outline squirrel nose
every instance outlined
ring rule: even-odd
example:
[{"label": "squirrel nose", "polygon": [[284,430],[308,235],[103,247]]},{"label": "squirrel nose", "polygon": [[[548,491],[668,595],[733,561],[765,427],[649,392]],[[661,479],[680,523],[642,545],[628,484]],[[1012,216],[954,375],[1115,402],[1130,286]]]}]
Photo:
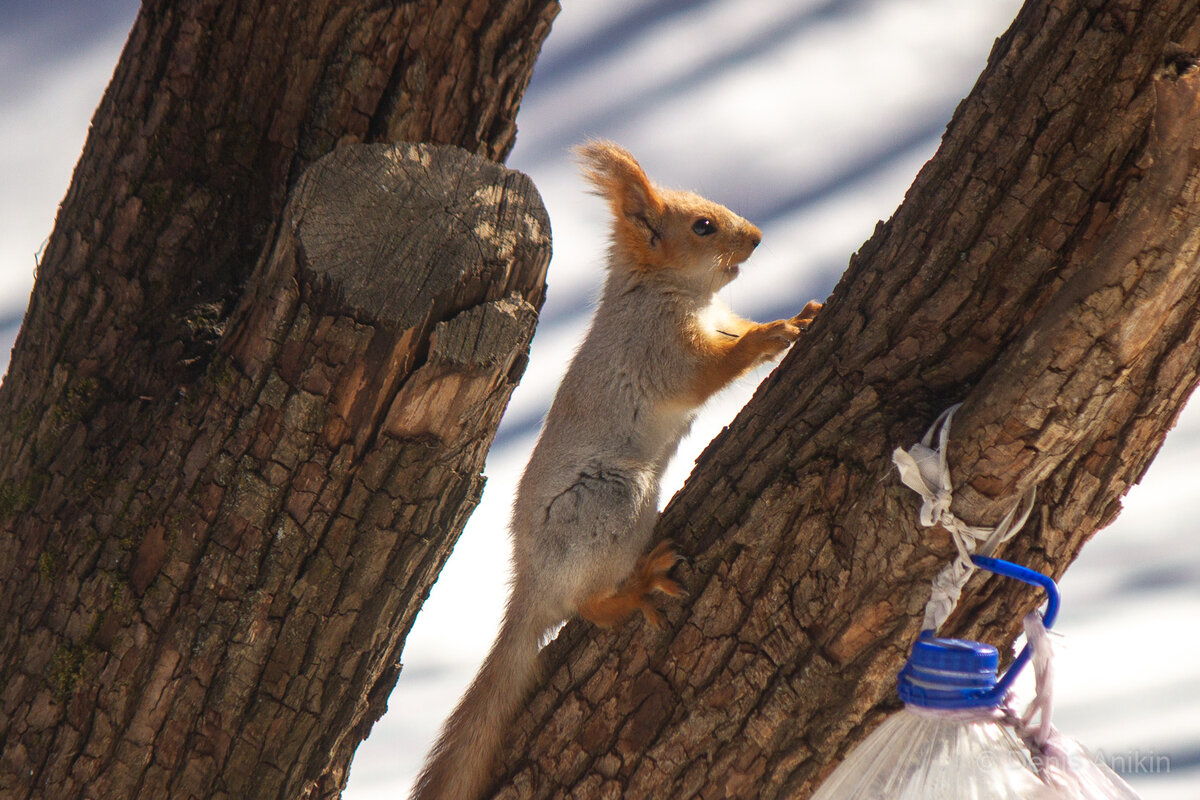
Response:
[{"label": "squirrel nose", "polygon": [[740,227],[742,232],[746,239],[750,244],[752,250],[758,246],[762,239],[762,234],[760,229],[751,223],[743,220]]}]

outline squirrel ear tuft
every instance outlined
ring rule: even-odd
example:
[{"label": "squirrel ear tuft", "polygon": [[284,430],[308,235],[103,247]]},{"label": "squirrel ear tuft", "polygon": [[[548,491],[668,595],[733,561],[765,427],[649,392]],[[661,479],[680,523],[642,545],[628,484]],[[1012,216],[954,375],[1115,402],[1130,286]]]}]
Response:
[{"label": "squirrel ear tuft", "polygon": [[584,177],[593,185],[595,193],[609,201],[615,215],[622,217],[644,229],[653,241],[659,234],[657,221],[662,215],[663,201],[635,158],[627,151],[613,142],[601,140],[592,140],[574,149],[581,162]]}]

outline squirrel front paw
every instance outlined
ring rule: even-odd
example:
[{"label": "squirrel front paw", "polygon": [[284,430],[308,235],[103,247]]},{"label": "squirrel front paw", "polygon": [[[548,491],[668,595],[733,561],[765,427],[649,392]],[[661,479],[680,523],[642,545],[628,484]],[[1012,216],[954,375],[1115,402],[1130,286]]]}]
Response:
[{"label": "squirrel front paw", "polygon": [[802,329],[791,320],[776,320],[772,322],[760,324],[748,331],[744,335],[744,345],[762,357],[772,358],[779,354],[798,338]]},{"label": "squirrel front paw", "polygon": [[815,319],[816,315],[823,308],[823,304],[814,300],[807,303],[799,314],[798,314],[789,321],[802,331],[807,329]]}]

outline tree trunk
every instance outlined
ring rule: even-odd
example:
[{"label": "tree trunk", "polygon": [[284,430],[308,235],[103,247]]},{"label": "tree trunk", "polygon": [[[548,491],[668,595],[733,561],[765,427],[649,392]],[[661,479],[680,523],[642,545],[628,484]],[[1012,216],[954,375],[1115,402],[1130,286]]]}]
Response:
[{"label": "tree trunk", "polygon": [[410,623],[479,495],[484,455],[525,359],[549,259],[549,222],[528,179],[455,148],[348,149],[354,142],[405,139],[455,144],[491,159],[504,157],[512,143],[517,105],[557,5],[546,0],[390,3],[145,3],[103,101],[48,245],[0,399],[0,790],[3,797],[332,797],[340,793],[354,749],[384,709]]},{"label": "tree trunk", "polygon": [[[1140,478],[1199,378],[1200,368],[1200,118],[1200,9],[1193,1],[1070,3],[1032,0],[996,45],[982,78],[954,115],[938,153],[921,172],[900,209],[860,250],[817,321],[733,424],[711,445],[660,519],[659,534],[673,539],[688,559],[677,571],[690,595],[670,608],[664,634],[637,624],[611,634],[572,622],[543,653],[546,679],[515,723],[497,797],[806,797],[849,749],[895,706],[895,675],[919,629],[932,578],[956,552],[945,530],[917,525],[918,498],[896,479],[890,452],[914,444],[940,411],[960,400],[949,449],[958,515],[974,524],[993,524],[1035,483],[1039,507],[1003,556],[1059,576],[1091,535],[1116,517],[1122,493]],[[975,577],[944,631],[1000,643],[1013,641],[1021,618],[1040,598],[1012,582]]]}]

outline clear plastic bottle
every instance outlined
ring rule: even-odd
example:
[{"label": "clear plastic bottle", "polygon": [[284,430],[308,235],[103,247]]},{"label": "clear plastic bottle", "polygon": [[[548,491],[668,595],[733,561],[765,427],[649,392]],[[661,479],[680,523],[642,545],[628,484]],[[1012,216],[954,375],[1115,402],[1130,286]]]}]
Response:
[{"label": "clear plastic bottle", "polygon": [[[1027,745],[1008,724],[1001,706],[1017,674],[1031,658],[1030,646],[1025,647],[1002,677],[997,677],[998,653],[993,646],[974,641],[934,637],[928,630],[916,641],[910,658],[898,676],[898,694],[906,707],[883,723],[847,757],[812,796],[812,800],[1134,800],[1137,796],[1116,776],[1085,765],[1082,770],[1039,771]],[[1058,614],[1059,594],[1052,579],[1031,569],[998,559],[973,556],[974,566],[1042,588],[1048,597],[1043,626],[1049,629]],[[1062,736],[1054,741],[1059,750],[1076,745]]]},{"label": "clear plastic bottle", "polygon": [[997,690],[997,649],[976,641],[922,637],[915,645],[911,657],[899,676],[899,692],[906,708],[883,723],[853,751],[813,795],[811,800],[1046,800],[1060,796],[1039,779],[1027,749],[1010,728],[1001,724],[999,706],[1004,693]]}]

